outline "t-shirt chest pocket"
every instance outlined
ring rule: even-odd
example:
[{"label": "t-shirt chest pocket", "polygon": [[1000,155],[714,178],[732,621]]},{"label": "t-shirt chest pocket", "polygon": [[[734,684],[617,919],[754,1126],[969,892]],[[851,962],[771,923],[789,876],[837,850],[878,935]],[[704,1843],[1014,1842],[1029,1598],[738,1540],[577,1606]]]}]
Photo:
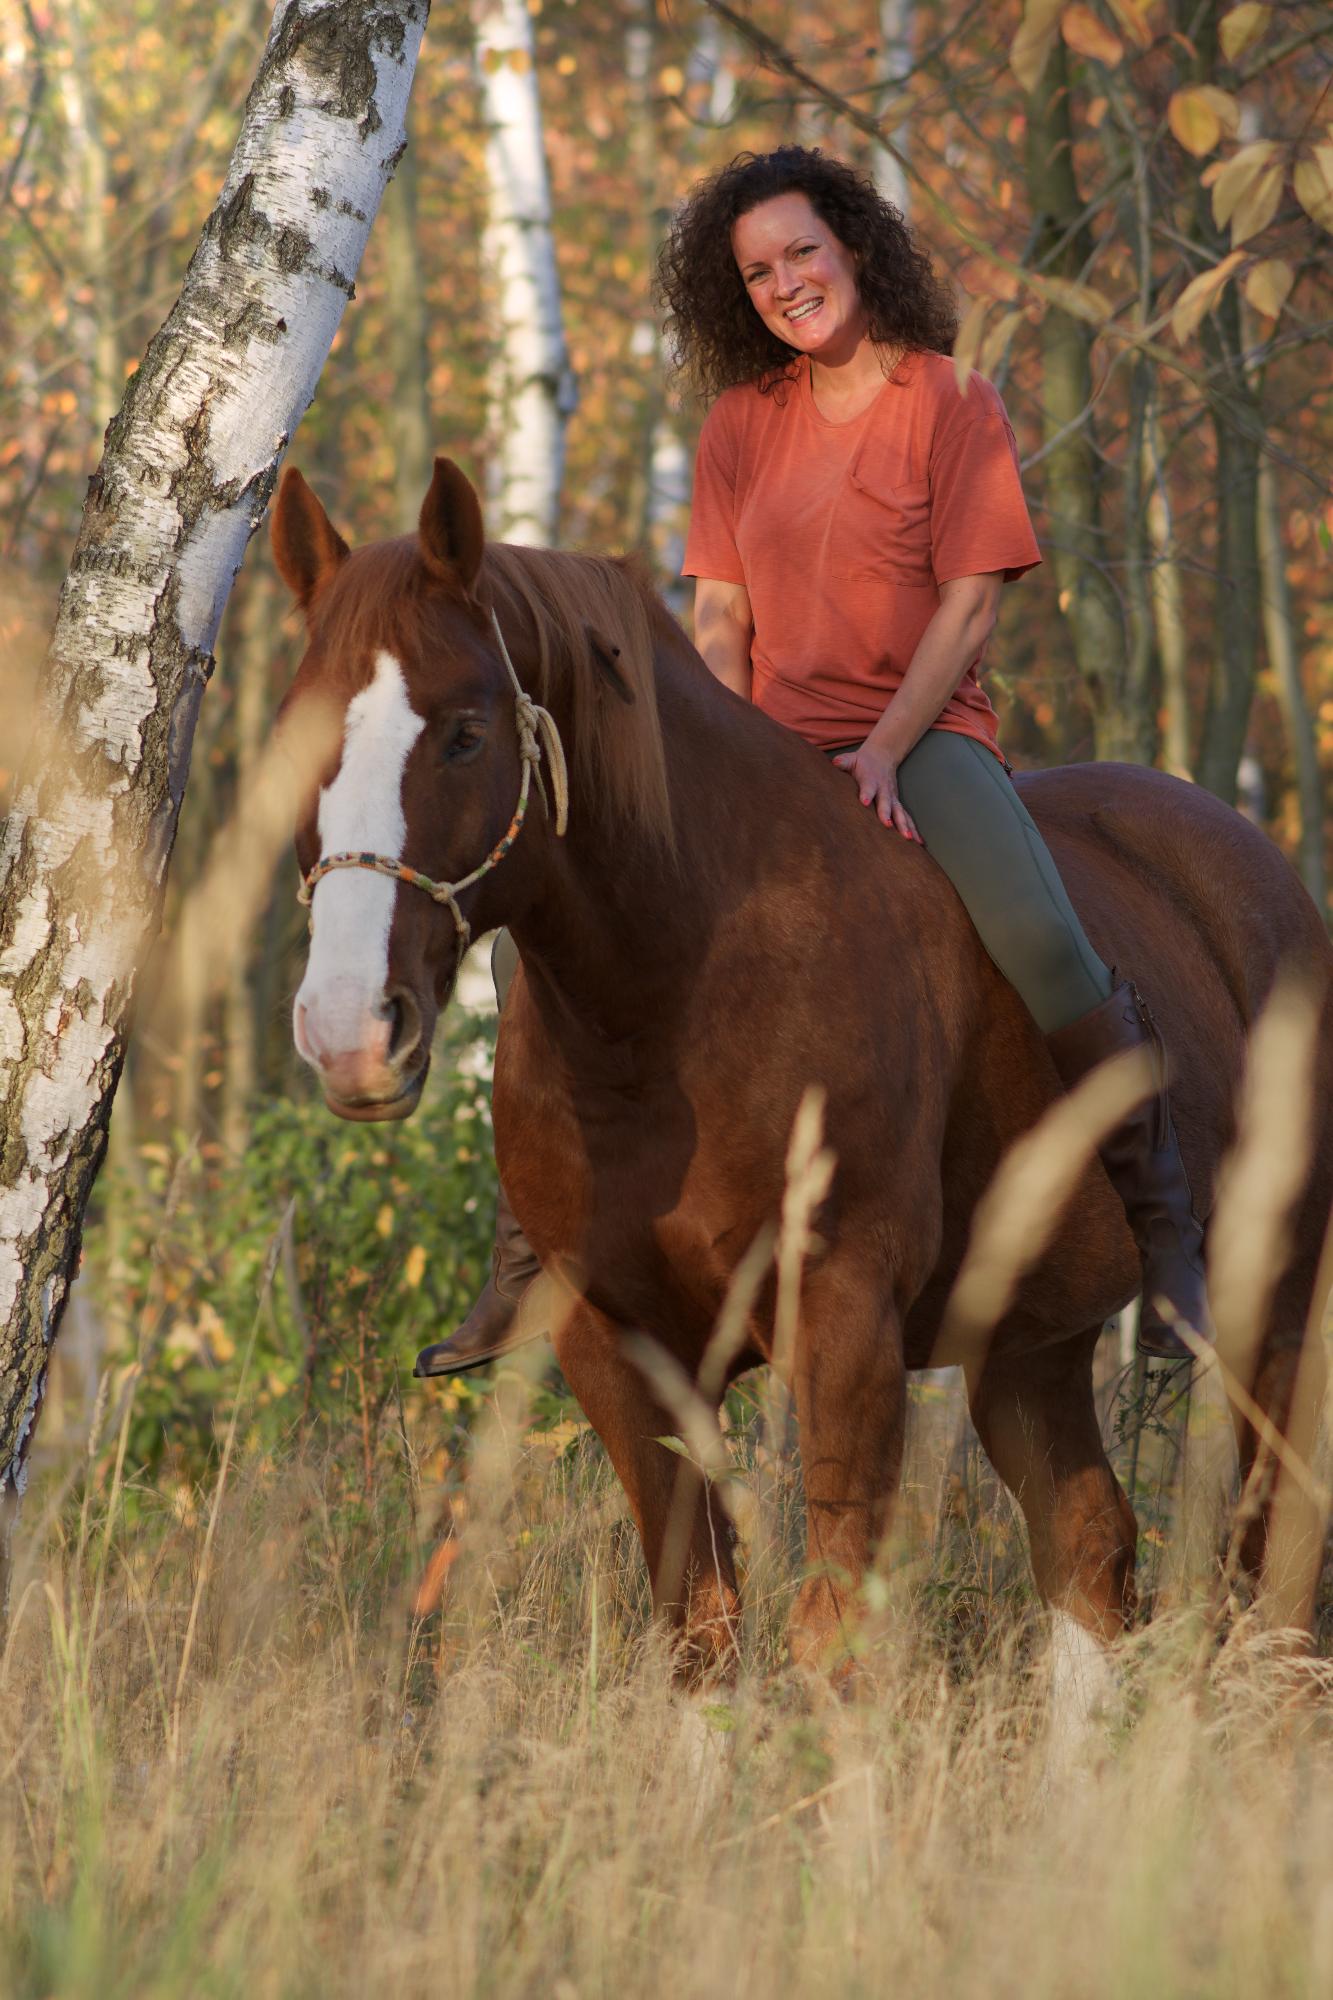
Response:
[{"label": "t-shirt chest pocket", "polygon": [[834,562],[844,573],[876,576],[885,580],[920,585],[933,583],[929,480],[910,476],[913,469],[901,447],[872,434],[864,440],[852,458],[832,544]]}]

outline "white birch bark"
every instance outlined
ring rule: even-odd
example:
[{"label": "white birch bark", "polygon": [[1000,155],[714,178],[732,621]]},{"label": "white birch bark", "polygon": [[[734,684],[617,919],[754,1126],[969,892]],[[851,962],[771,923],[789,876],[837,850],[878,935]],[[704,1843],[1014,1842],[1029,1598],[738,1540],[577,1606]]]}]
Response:
[{"label": "white birch bark", "polygon": [[[876,114],[881,120],[893,118],[893,107],[899,102],[913,67],[913,43],[915,0],[879,0],[878,12],[884,81],[876,106]],[[873,149],[871,168],[877,189],[905,216],[909,213],[909,185],[900,159],[880,145]],[[906,117],[893,126],[893,142],[899,156],[908,152],[910,131]]]},{"label": "white birch bark", "polygon": [[491,522],[500,540],[548,546],[557,540],[566,423],[576,403],[576,387],[565,344],[537,79],[532,18],[525,0],[477,0],[476,51],[486,130],[489,218],[483,240],[484,265],[497,289],[500,337],[492,377],[490,433],[492,449],[488,494]]},{"label": "white birch bark", "polygon": [[428,9],[427,0],[280,0],[221,197],[202,234],[178,300],[129,386],[90,489],[39,691],[35,739],[21,768],[0,855],[0,1503],[11,1521],[51,1348],[77,1257],[83,1210],[105,1147],[111,1099],[123,1059],[136,972],[156,931],[196,718],[223,607],[249,538],[261,521],[288,438],[311,399],[401,143],[409,89]]}]

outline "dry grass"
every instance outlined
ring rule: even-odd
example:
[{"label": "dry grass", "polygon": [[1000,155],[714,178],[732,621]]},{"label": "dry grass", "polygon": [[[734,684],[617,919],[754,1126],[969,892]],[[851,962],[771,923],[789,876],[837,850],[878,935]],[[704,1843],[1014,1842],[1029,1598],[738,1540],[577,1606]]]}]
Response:
[{"label": "dry grass", "polygon": [[435,1447],[431,1421],[411,1421],[368,1492],[336,1449],[297,1441],[277,1459],[234,1453],[223,1490],[174,1501],[94,1480],[82,1509],[53,1483],[31,1496],[0,1708],[0,1948],[13,1995],[718,1994],[1300,1995],[1333,1991],[1333,1677],[1322,1663],[1298,1663],[1239,1622],[1211,1635],[1198,1599],[1184,1597],[1126,1646],[1125,1699],[1077,1770],[1053,1781],[1045,1756],[1045,1643],[1011,1506],[956,1447],[945,1390],[919,1395],[897,1553],[875,1607],[880,1632],[860,1700],[843,1705],[782,1667],[780,1621],[795,1584],[799,1483],[792,1463],[741,1427],[727,1441],[747,1475],[749,1621],[741,1685],[701,1713],[673,1694],[620,1492],[587,1429],[522,1430],[523,1383],[510,1380],[448,1511],[457,1548],[440,1611],[421,1621],[409,1608],[446,1496],[416,1472]]}]

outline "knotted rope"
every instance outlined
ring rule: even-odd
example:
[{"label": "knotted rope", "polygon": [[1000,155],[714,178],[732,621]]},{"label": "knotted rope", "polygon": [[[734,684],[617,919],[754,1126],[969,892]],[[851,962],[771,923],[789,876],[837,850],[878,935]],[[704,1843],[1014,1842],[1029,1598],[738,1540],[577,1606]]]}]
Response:
[{"label": "knotted rope", "polygon": [[433,901],[448,908],[455,922],[461,955],[471,941],[471,931],[456,899],[500,863],[518,836],[526,816],[534,770],[545,801],[540,765],[545,750],[554,806],[553,817],[556,836],[563,836],[567,830],[569,798],[567,765],[563,745],[553,715],[526,692],[518,678],[494,608],[490,618],[515,695],[516,718],[522,774],[518,804],[506,832],[484,860],[466,876],[452,883],[440,883],[400,861],[369,852],[340,852],[321,858],[303,879],[297,896],[302,906],[310,906],[317,883],[332,871],[360,867],[424,891]]}]

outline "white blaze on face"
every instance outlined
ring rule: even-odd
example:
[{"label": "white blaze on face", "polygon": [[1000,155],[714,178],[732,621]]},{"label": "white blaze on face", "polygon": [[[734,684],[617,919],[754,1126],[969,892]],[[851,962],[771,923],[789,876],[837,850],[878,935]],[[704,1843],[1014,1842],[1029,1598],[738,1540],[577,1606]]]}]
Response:
[{"label": "white blaze on face", "polygon": [[[361,1047],[370,1022],[382,1020],[390,937],[398,886],[392,879],[364,868],[334,871],[317,882],[311,904],[313,930],[305,975],[296,998],[296,1041],[302,1056],[332,1056]],[[408,755],[425,725],[411,707],[402,668],[389,652],[379,651],[373,680],[347,705],[343,752],[336,778],[321,792],[318,811],[320,858],[346,851],[369,851],[393,860],[403,858],[406,828],[401,789]]]}]

